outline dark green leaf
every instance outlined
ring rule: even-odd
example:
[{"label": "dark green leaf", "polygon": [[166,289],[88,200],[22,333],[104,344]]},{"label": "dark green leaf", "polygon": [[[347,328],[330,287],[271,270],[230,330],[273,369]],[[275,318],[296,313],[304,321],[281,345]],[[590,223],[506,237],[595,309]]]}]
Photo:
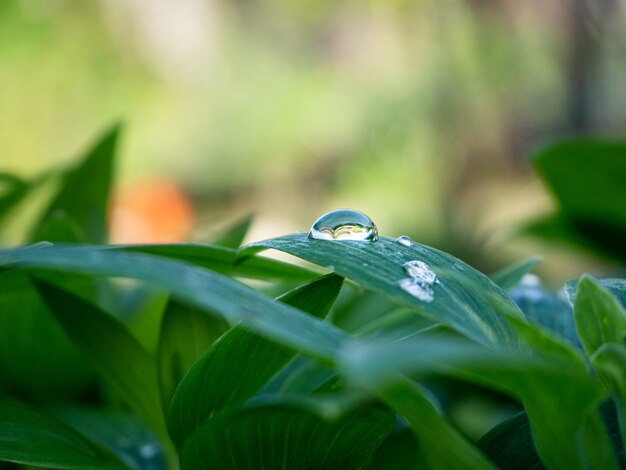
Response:
[{"label": "dark green leaf", "polygon": [[161,444],[155,437],[135,415],[118,411],[111,411],[98,408],[87,408],[71,406],[52,409],[53,414],[64,423],[74,429],[96,446],[115,457],[133,470],[162,470],[165,466],[165,460]]},{"label": "dark green leaf", "polygon": [[[538,454],[533,442],[528,416],[525,412],[520,412],[494,427],[479,440],[478,445],[502,470],[541,470],[545,468]],[[609,434],[618,462],[624,463],[624,457],[617,417],[615,409],[610,402],[604,402],[600,409],[602,417]]]},{"label": "dark green leaf", "polygon": [[194,433],[186,444],[181,456],[182,467],[189,470],[210,468],[231,469],[251,468],[258,469],[339,469],[343,468],[358,469],[365,465],[374,451],[383,441],[391,429],[392,415],[377,407],[354,412],[335,420],[329,420],[296,403],[250,405],[225,411],[211,418]]},{"label": "dark green leaf", "polygon": [[531,433],[530,425],[526,412],[521,412],[501,423],[489,431],[486,435],[482,437],[478,443],[479,448],[487,455],[503,470],[541,470],[545,469],[534,445]]},{"label": "dark green leaf", "polygon": [[253,220],[253,216],[247,216],[228,229],[211,243],[215,245],[234,249],[239,248],[248,232]]},{"label": "dark green leaf", "polygon": [[508,290],[518,285],[524,276],[532,271],[537,264],[541,261],[542,257],[532,257],[506,267],[490,275],[490,278],[504,290]]},{"label": "dark green leaf", "polygon": [[615,402],[619,418],[622,440],[625,449],[626,447],[626,347],[621,344],[606,343],[599,347],[591,357],[591,361],[595,371],[598,376],[610,392]]},{"label": "dark green leaf", "polygon": [[8,461],[30,465],[61,469],[83,469],[87,468],[104,469],[123,468],[122,464],[108,459],[77,433],[62,423],[27,406],[19,403],[2,401],[0,405],[0,460]]},{"label": "dark green leaf", "polygon": [[263,257],[253,257],[237,263],[237,250],[212,245],[190,244],[176,244],[174,245],[138,245],[120,246],[119,249],[127,250],[156,255],[187,262],[221,273],[232,276],[266,279],[276,279],[293,281],[298,282],[309,281],[319,274],[298,266]]},{"label": "dark green leaf", "polygon": [[619,142],[611,142],[583,139],[574,139],[552,145],[535,155],[533,161],[535,167],[555,196],[564,214],[572,220],[600,222],[626,230],[626,211],[624,205],[626,198],[626,144]]},{"label": "dark green leaf", "polygon": [[330,324],[322,322],[292,307],[276,302],[264,295],[232,279],[193,265],[156,256],[95,246],[68,247],[52,246],[47,248],[27,247],[0,251],[0,266],[26,266],[107,276],[130,277],[153,283],[169,290],[176,296],[202,308],[219,313],[231,324],[242,322],[247,328],[279,343],[327,362],[333,362],[338,351],[349,338],[347,334]]},{"label": "dark green leaf", "polygon": [[[521,318],[522,314],[504,292],[486,276],[450,255],[435,249],[415,243],[408,247],[400,244],[394,239],[381,237],[375,242],[352,242],[309,239],[306,234],[295,234],[249,245],[243,252],[243,256],[262,249],[271,248],[283,251],[319,265],[330,267],[339,274],[353,280],[361,285],[414,308],[426,317],[446,325],[482,343],[497,346],[504,346],[519,343],[519,338],[506,317],[497,312],[485,298],[487,293],[498,297],[510,306],[510,311]],[[400,288],[399,281],[408,277],[403,268],[403,264],[412,260],[424,261],[438,276],[440,283],[433,286],[435,300],[430,303],[421,301]],[[473,295],[463,283],[472,283],[483,295]]]},{"label": "dark green leaf", "polygon": [[46,210],[35,232],[36,233],[49,217],[59,210],[63,211],[82,228],[91,242],[100,243],[107,240],[107,230],[108,204],[113,175],[114,158],[120,127],[115,125],[111,130],[107,131],[100,139],[87,153],[77,167],[67,174],[59,192]]},{"label": "dark green leaf", "polygon": [[120,322],[95,306],[62,289],[42,280],[36,280],[35,283],[42,297],[66,333],[79,348],[117,395],[129,404],[155,431],[163,436],[165,428],[158,389],[156,364],[154,360]]},{"label": "dark green leaf", "polygon": [[[626,179],[626,144],[619,142],[612,142],[584,139],[575,139],[555,144],[545,149],[535,156],[534,165],[554,195],[560,207],[556,225],[566,229],[548,229],[548,233],[559,233],[577,242],[598,247],[600,251],[617,254],[624,260],[626,256],[626,248],[623,241],[626,237],[626,210],[623,202],[626,198],[626,187],[623,183]],[[574,233],[573,237],[568,237],[568,233]],[[564,218],[564,223],[557,222]]]},{"label": "dark green leaf", "polygon": [[[56,400],[80,394],[93,378],[92,370],[79,351],[66,335],[41,299],[37,291],[26,273],[16,270],[0,271],[0,384],[12,390],[18,390],[26,397],[42,400]],[[66,281],[65,274],[55,273]]]},{"label": "dark green leaf", "polygon": [[369,464],[366,468],[369,470],[386,470],[390,469],[419,470],[425,468],[425,463],[421,457],[420,449],[414,434],[407,428],[392,432],[374,454]]},{"label": "dark green leaf", "polygon": [[221,317],[208,315],[197,308],[182,303],[174,299],[169,300],[162,320],[158,350],[158,363],[160,386],[163,408],[166,412],[172,396],[181,379],[186,375],[192,365],[205,350],[220,336],[228,329],[227,323]]},{"label": "dark green leaf", "polygon": [[616,298],[588,275],[582,275],[578,283],[574,310],[576,321],[577,331],[587,354],[591,355],[602,345],[608,343],[624,344],[626,336],[626,311]]},{"label": "dark green leaf", "polygon": [[[241,326],[236,326],[227,332],[204,353],[192,367],[176,390],[169,409],[167,422],[171,437],[179,446],[196,427],[212,414],[230,405],[240,403],[253,395],[295,355],[293,351],[248,331]],[[323,318],[329,310],[337,296],[342,284],[342,278],[334,275],[329,275],[292,290],[278,300],[307,312],[316,317]]]},{"label": "dark green leaf", "polygon": [[[457,339],[441,338],[418,337],[392,342],[354,343],[345,350],[344,358],[347,362],[342,369],[345,374],[360,383],[364,383],[379,390],[387,384],[390,388],[397,380],[394,369],[414,374],[440,373],[474,382],[509,394],[520,399],[528,412],[537,444],[542,457],[547,464],[556,468],[580,468],[585,459],[584,449],[578,445],[579,437],[590,415],[605,394],[597,382],[590,377],[584,367],[575,367],[568,357],[546,356],[542,358],[512,350],[501,350],[496,354],[486,348]],[[599,445],[607,444],[598,436]],[[574,453],[571,449],[578,449],[581,455]]]},{"label": "dark green leaf", "polygon": [[426,396],[425,392],[417,385],[405,378],[399,378],[390,384],[376,388],[380,398],[410,422],[420,448],[420,456],[427,468],[443,468],[492,469],[496,468],[480,451],[469,443],[456,429],[446,422]]}]

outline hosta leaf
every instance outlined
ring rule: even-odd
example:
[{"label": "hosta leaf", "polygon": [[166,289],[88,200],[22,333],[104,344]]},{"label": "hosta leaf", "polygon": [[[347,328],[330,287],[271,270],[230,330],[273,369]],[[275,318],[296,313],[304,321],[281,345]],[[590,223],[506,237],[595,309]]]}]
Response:
[{"label": "hosta leaf", "polygon": [[591,355],[601,346],[607,343],[624,344],[626,337],[626,310],[612,294],[597,283],[594,279],[587,275],[583,275],[578,282],[574,310],[578,334],[587,353]]},{"label": "hosta leaf", "polygon": [[189,470],[210,468],[231,469],[251,468],[258,469],[337,469],[342,468],[359,469],[365,465],[374,451],[383,441],[391,429],[393,419],[391,413],[378,408],[358,410],[334,420],[327,419],[312,411],[310,407],[292,403],[251,404],[240,408],[230,409],[216,415],[204,423],[188,440],[181,456],[182,467]]},{"label": "hosta leaf", "polygon": [[122,464],[111,459],[101,453],[79,434],[61,422],[43,414],[29,406],[14,402],[2,401],[0,405],[0,460],[8,461],[28,465],[59,469],[82,469],[86,468],[101,469],[117,469],[124,468]]},{"label": "hosta leaf", "polygon": [[[294,357],[295,352],[271,341],[247,331],[242,326],[235,326],[225,334],[204,353],[192,367],[175,392],[168,414],[168,427],[173,440],[180,446],[185,439],[198,425],[212,414],[230,405],[240,403],[255,393],[290,360]],[[342,278],[335,275],[329,275],[297,288],[278,299],[317,317],[324,317],[336,299],[342,284]]]},{"label": "hosta leaf", "polygon": [[532,323],[540,325],[576,346],[582,348],[576,329],[576,325],[572,305],[559,293],[554,293],[546,290],[540,285],[535,285],[522,283],[509,290],[509,294],[520,308],[528,320]]},{"label": "hosta leaf", "polygon": [[[626,307],[626,279],[612,278],[604,278],[602,279],[595,279],[595,282],[612,293],[620,302],[625,309]],[[575,302],[576,292],[579,280],[571,280],[566,283],[565,288],[565,292],[572,306]]]},{"label": "hosta leaf", "polygon": [[[354,281],[361,285],[418,310],[421,314],[433,320],[444,324],[484,344],[496,346],[518,345],[519,337],[507,318],[496,311],[486,299],[486,293],[497,296],[521,318],[522,314],[503,291],[487,277],[451,255],[429,247],[415,243],[407,247],[390,238],[381,237],[375,242],[352,242],[309,239],[306,234],[294,234],[249,245],[242,251],[242,256],[267,248],[280,250],[322,266],[331,267],[333,271]],[[437,275],[441,283],[433,285],[434,301],[430,303],[422,301],[403,290],[399,285],[400,280],[408,277],[403,268],[404,263],[413,260],[424,261]],[[471,283],[485,295],[479,296],[471,294],[463,283]]]}]

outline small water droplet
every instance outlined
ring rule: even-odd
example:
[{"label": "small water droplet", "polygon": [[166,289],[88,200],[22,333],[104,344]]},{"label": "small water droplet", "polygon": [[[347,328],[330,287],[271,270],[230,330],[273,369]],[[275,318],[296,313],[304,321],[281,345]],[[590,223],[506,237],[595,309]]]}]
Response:
[{"label": "small water droplet", "polygon": [[410,237],[404,235],[397,238],[396,241],[402,245],[407,246],[411,246],[412,242],[412,241],[410,238]]},{"label": "small water droplet", "polygon": [[437,277],[436,275],[425,262],[417,260],[413,260],[408,262],[403,265],[404,269],[411,278],[422,281],[425,283],[430,284],[438,283]]},{"label": "small water droplet", "polygon": [[308,238],[325,240],[377,241],[378,233],[376,226],[368,216],[358,211],[344,209],[329,212],[318,218],[311,228]]},{"label": "small water droplet", "polygon": [[400,288],[417,299],[427,303],[433,302],[434,298],[434,292],[430,284],[424,282],[418,279],[412,278],[407,278],[399,281]]}]

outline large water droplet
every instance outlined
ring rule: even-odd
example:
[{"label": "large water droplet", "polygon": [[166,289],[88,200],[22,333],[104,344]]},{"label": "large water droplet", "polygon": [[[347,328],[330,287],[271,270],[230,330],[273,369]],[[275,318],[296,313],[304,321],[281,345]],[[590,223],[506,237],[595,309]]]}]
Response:
[{"label": "large water droplet", "polygon": [[434,292],[431,285],[417,279],[413,278],[407,278],[399,281],[399,286],[406,292],[421,301],[428,303],[432,302],[434,299]]},{"label": "large water droplet", "polygon": [[405,246],[411,246],[412,242],[412,241],[410,238],[410,237],[404,235],[399,237],[395,240],[399,243]]},{"label": "large water droplet", "polygon": [[425,262],[417,260],[413,260],[408,262],[403,265],[404,269],[411,278],[423,281],[425,283],[429,284],[433,284],[438,282],[436,275]]},{"label": "large water droplet", "polygon": [[368,216],[358,211],[344,209],[329,212],[318,218],[311,228],[308,238],[326,240],[342,240],[365,241],[376,241],[378,238],[378,232],[376,226]]}]

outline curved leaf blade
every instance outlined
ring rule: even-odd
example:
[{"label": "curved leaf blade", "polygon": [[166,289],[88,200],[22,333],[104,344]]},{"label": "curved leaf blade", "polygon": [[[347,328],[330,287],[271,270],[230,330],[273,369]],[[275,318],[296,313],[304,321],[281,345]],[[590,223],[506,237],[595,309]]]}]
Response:
[{"label": "curved leaf blade", "polygon": [[[264,249],[277,249],[322,266],[331,267],[333,271],[356,282],[361,285],[396,300],[417,310],[424,316],[444,324],[481,343],[494,346],[518,345],[518,335],[505,316],[498,313],[484,297],[488,294],[497,296],[522,318],[522,313],[502,290],[486,276],[451,255],[429,247],[415,243],[407,247],[390,238],[381,237],[375,242],[352,242],[309,239],[304,233],[290,235],[247,245],[242,252],[242,256]],[[398,282],[407,277],[402,265],[411,260],[425,261],[438,276],[440,283],[434,285],[435,299],[432,303],[423,302],[401,289]],[[470,295],[466,286],[468,282],[473,283],[485,296]],[[459,278],[463,278],[464,282],[459,282]]]},{"label": "curved leaf blade", "polygon": [[382,442],[391,430],[392,414],[377,407],[353,412],[334,421],[329,421],[312,412],[310,408],[292,403],[271,404],[249,405],[245,407],[226,411],[215,416],[202,425],[189,439],[181,455],[182,467],[190,470],[211,468],[230,469],[252,468],[261,469],[274,469],[278,468],[301,469],[362,468],[368,461],[374,451]]},{"label": "curved leaf blade", "polygon": [[79,434],[59,421],[45,415],[26,405],[14,402],[2,401],[0,407],[0,460],[8,461],[27,465],[42,466],[49,468],[66,469],[82,469],[86,468],[103,469],[124,468],[123,464],[107,459]]},{"label": "curved leaf blade", "polygon": [[[242,402],[256,393],[283,367],[297,354],[292,350],[247,331],[242,326],[235,326],[224,335],[202,354],[176,389],[167,416],[168,429],[173,440],[180,446],[193,430],[208,417],[222,409]],[[322,319],[329,311],[341,288],[343,279],[333,274],[294,289],[278,299]]]}]

